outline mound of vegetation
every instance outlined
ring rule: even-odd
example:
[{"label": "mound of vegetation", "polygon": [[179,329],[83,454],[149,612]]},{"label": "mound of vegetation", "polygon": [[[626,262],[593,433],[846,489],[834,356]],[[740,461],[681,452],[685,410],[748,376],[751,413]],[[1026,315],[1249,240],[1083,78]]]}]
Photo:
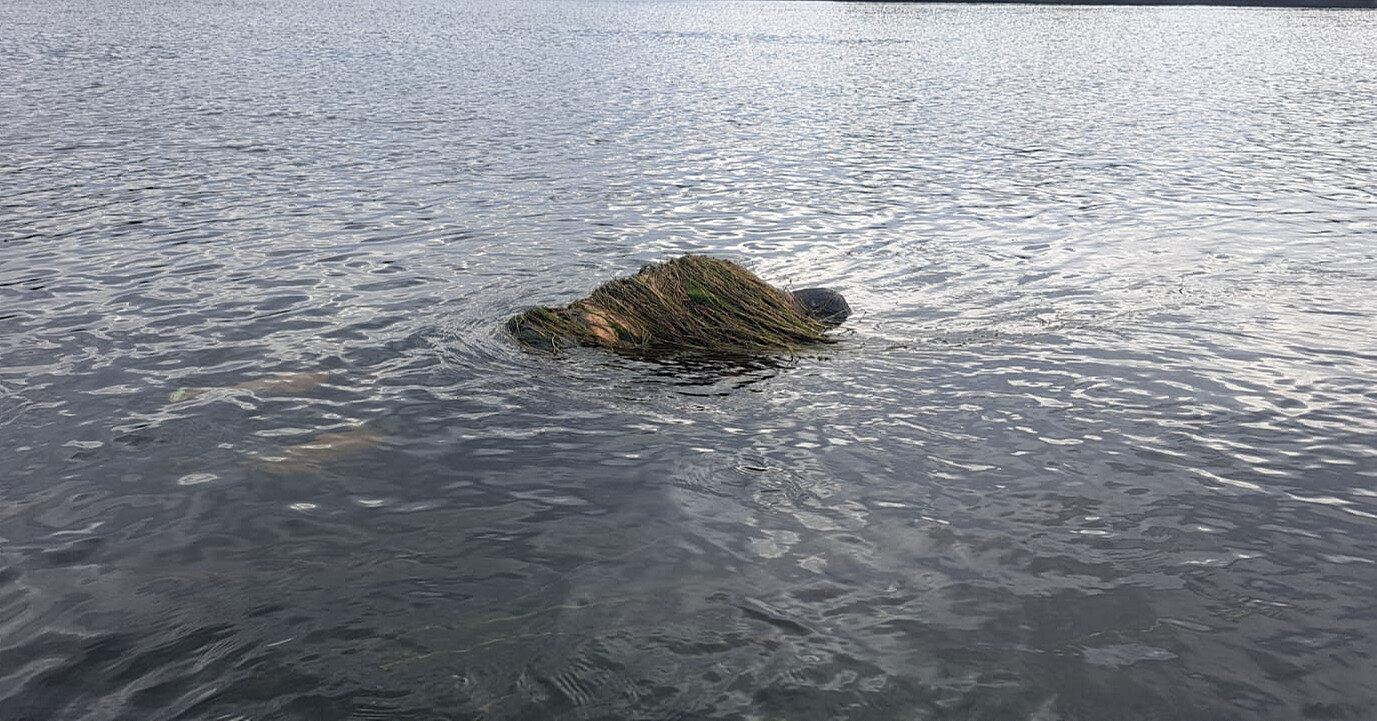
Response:
[{"label": "mound of vegetation", "polygon": [[727,356],[792,351],[802,344],[831,342],[824,323],[810,316],[793,295],[768,284],[740,265],[721,259],[697,255],[688,255],[646,266],[633,276],[613,280],[595,289],[588,297],[560,307],[534,307],[508,320],[507,330],[528,347],[551,351],[577,344],[641,353],[687,353]]}]

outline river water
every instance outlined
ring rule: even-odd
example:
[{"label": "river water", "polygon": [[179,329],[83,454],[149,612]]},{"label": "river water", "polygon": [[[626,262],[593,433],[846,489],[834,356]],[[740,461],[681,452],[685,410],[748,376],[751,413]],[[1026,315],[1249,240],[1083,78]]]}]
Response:
[{"label": "river water", "polygon": [[[220,719],[972,719],[1372,719],[1377,697],[1377,103],[1377,16],[1369,12],[737,2],[145,1],[8,0],[0,6],[0,719]],[[522,352],[501,332],[502,319],[528,305],[566,302],[643,264],[689,251],[734,258],[780,286],[833,285],[858,312],[830,345],[756,363],[642,362],[586,349],[555,358]],[[303,371],[322,384],[288,391],[233,385]]]}]

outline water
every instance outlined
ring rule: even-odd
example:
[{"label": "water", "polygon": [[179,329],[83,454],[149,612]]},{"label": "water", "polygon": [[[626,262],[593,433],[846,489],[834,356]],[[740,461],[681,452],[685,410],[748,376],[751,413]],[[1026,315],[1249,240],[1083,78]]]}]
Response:
[{"label": "water", "polygon": [[[63,2],[12,0],[0,7],[0,719],[1221,719],[1372,718],[1377,637],[1377,101],[1377,15],[1363,12],[834,4],[565,2]],[[500,331],[502,319],[529,304],[565,302],[644,263],[687,251],[736,258],[779,285],[839,287],[858,312],[833,345],[749,366],[643,363],[588,350],[557,359],[521,353]],[[169,403],[179,387],[232,386],[280,372],[323,372],[325,385],[293,396],[230,388]],[[283,450],[328,432],[354,434],[349,447],[318,457]]]}]

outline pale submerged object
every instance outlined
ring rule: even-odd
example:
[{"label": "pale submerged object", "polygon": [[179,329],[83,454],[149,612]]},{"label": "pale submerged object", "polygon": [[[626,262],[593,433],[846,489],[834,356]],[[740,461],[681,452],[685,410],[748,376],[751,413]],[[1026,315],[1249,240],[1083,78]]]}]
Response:
[{"label": "pale submerged object", "polygon": [[220,387],[181,387],[169,395],[169,403],[179,403],[217,390],[234,391],[246,391],[252,393],[268,395],[295,395],[309,392],[327,382],[331,376],[330,371],[313,371],[284,374],[256,379],[230,386]]},{"label": "pale submerged object", "polygon": [[285,447],[272,456],[260,456],[254,464],[257,468],[277,473],[305,472],[319,470],[321,466],[347,458],[379,446],[386,440],[386,433],[374,426],[365,424],[341,431],[323,433],[306,442]]}]

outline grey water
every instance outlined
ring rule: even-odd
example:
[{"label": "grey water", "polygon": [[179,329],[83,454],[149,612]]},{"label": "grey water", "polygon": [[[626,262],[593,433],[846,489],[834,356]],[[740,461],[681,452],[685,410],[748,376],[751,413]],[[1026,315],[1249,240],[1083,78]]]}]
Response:
[{"label": "grey water", "polygon": [[[0,13],[0,720],[212,719],[1232,720],[1377,718],[1377,64],[1377,14],[1310,10],[720,2],[612,2],[7,0]],[[835,286],[857,312],[830,344],[752,363],[646,362],[586,349],[554,357],[523,352],[502,333],[502,319],[529,305],[567,302],[640,265],[689,251],[736,259],[780,287]],[[325,382],[288,393],[236,385],[303,371]]]}]

